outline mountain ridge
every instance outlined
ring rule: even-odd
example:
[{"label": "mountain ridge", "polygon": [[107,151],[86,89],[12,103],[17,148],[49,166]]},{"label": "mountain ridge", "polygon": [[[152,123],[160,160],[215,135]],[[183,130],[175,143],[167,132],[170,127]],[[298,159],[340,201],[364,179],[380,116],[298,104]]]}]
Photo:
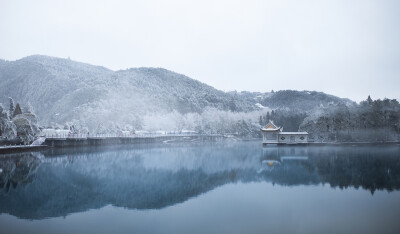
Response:
[{"label": "mountain ridge", "polygon": [[[102,66],[97,66],[68,59],[41,55],[33,55],[14,61],[6,61],[0,62],[0,103],[7,104],[9,96],[19,102],[31,104],[43,125],[62,125],[67,122],[74,122],[94,129],[103,124],[113,125],[115,123],[142,128],[147,115],[171,115],[177,123],[181,115],[192,113],[202,114],[205,110],[214,109],[221,115],[230,115],[230,113],[250,113],[264,110],[257,103],[270,109],[281,108],[292,108],[298,111],[306,111],[331,102],[337,103],[342,102],[352,103],[351,101],[317,91],[319,96],[309,99],[305,98],[303,93],[312,91],[279,91],[272,93],[248,92],[224,92],[202,82],[172,71],[162,68],[144,67],[113,71]],[[146,123],[147,127],[155,123]]]}]

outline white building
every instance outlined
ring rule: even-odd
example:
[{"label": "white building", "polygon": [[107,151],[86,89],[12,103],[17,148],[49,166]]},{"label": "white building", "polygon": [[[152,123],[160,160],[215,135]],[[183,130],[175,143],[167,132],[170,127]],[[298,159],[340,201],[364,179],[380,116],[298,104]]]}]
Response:
[{"label": "white building", "polygon": [[272,121],[269,121],[269,122],[265,127],[261,128],[261,130],[263,138],[263,145],[276,144],[276,145],[281,144],[307,144],[308,142],[308,133],[306,132],[283,132],[281,127],[277,127]]},{"label": "white building", "polygon": [[58,129],[53,129],[47,128],[49,129],[42,129],[40,136],[47,137],[47,138],[52,137],[68,137],[71,133],[71,131],[70,130]]}]

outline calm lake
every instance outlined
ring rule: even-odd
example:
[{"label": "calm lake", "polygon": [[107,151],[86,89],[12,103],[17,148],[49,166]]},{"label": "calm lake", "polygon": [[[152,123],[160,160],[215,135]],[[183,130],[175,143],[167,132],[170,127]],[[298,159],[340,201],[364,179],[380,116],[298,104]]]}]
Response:
[{"label": "calm lake", "polygon": [[400,145],[391,146],[301,147],[262,147],[260,142],[182,143],[137,145],[93,148],[80,148],[56,149],[46,151],[11,155],[0,155],[0,233],[364,233],[400,233]]}]

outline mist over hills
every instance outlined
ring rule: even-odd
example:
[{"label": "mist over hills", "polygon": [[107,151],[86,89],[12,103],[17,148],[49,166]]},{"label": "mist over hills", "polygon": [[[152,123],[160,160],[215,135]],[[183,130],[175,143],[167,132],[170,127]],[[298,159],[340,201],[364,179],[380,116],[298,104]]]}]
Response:
[{"label": "mist over hills", "polygon": [[351,106],[354,102],[320,92],[286,90],[282,91],[262,93],[256,92],[224,92],[186,76],[161,68],[133,68],[125,70],[113,71],[103,67],[77,62],[67,59],[37,55],[33,55],[14,61],[8,61],[0,60],[0,102],[7,107],[9,96],[22,103],[30,103],[38,116],[42,125],[63,125],[67,123],[88,127],[92,131],[104,131],[104,129],[116,127],[123,128],[177,130],[187,128],[196,129],[203,128],[211,129],[221,124],[225,124],[225,128],[233,127],[229,125],[245,119],[250,125],[257,124],[259,115],[271,109],[287,109],[305,112],[330,104],[345,103]]}]

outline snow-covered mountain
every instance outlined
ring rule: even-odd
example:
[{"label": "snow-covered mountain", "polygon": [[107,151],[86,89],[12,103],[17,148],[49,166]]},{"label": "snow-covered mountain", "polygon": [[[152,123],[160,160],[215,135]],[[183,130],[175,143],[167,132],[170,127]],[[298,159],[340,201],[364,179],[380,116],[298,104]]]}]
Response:
[{"label": "snow-covered mountain", "polygon": [[134,68],[126,70],[114,71],[105,68],[64,59],[45,56],[30,56],[13,62],[4,61],[0,62],[0,101],[6,105],[8,97],[12,97],[17,101],[23,103],[30,103],[34,108],[42,123],[47,124],[52,122],[59,123],[74,120],[82,120],[86,122],[93,118],[101,120],[113,119],[114,121],[128,123],[138,119],[142,115],[150,113],[164,114],[173,111],[180,113],[201,112],[207,107],[215,108],[219,110],[246,112],[256,110],[254,105],[239,97],[215,89],[205,84],[180,74],[160,68]]},{"label": "snow-covered mountain", "polygon": [[[224,92],[183,75],[161,68],[135,68],[117,71],[113,71],[106,68],[55,57],[35,55],[15,61],[8,61],[0,60],[0,102],[6,107],[10,96],[17,102],[30,104],[34,109],[42,125],[64,124],[70,122],[95,130],[103,127],[108,128],[113,125],[123,126],[128,125],[134,128],[139,128],[153,126],[158,129],[194,128],[201,124],[209,127],[199,115],[208,112],[207,119],[221,119],[221,124],[230,121],[234,122],[245,119],[251,119],[257,122],[259,115],[258,111],[266,111],[262,107],[277,108],[293,108],[301,106],[309,110],[310,106],[315,107],[331,102],[341,102],[343,99],[321,93],[314,92],[307,94],[297,91],[282,91],[271,93],[233,92]],[[220,118],[231,114],[235,116],[228,119]],[[186,118],[187,122],[181,126],[175,126],[185,122],[182,118]],[[170,119],[174,119],[173,124],[168,123]]]}]

